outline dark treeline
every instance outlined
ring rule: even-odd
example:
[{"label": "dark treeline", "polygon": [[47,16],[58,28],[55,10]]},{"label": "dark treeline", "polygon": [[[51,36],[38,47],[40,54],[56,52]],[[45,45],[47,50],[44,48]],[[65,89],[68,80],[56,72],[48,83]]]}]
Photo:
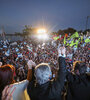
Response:
[{"label": "dark treeline", "polygon": [[[37,28],[31,27],[33,26],[25,25],[25,28],[21,31],[23,32],[16,32],[13,34],[5,34],[8,36],[25,36],[29,35],[36,34]],[[56,32],[49,33],[49,34],[54,35],[64,35],[65,33],[69,34],[70,32],[72,34],[76,32],[76,31],[80,33],[83,32],[85,34],[88,32],[86,31],[90,32],[90,29],[87,29],[83,31],[81,30],[77,31],[76,29],[72,28],[68,28],[63,30],[61,29],[60,29]]]}]

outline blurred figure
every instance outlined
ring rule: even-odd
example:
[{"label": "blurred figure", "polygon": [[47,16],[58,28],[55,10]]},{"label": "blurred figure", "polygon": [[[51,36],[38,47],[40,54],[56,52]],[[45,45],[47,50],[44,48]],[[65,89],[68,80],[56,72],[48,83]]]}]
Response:
[{"label": "blurred figure", "polygon": [[90,100],[90,74],[87,74],[86,72],[87,68],[85,64],[86,63],[80,62],[76,62],[73,69],[74,73],[68,73],[67,76],[68,85],[67,94],[66,100]]},{"label": "blurred figure", "polygon": [[13,86],[13,85],[9,86],[6,86],[2,93],[2,100],[13,100],[12,96],[16,88],[16,86],[11,92],[11,90]]},{"label": "blurred figure", "polygon": [[[5,100],[8,100],[7,98],[9,98],[10,95],[9,94],[12,94],[12,98],[10,98],[9,100],[30,100],[30,99],[27,93],[26,88],[27,88],[27,86],[32,77],[32,76],[31,72],[32,70],[31,69],[32,69],[32,66],[36,66],[35,63],[29,60],[28,62],[30,63],[28,64],[28,74],[27,74],[27,79],[23,81],[15,83],[15,81],[13,80],[14,79],[14,71],[15,71],[15,69],[14,66],[8,64],[8,65],[5,65],[0,67],[0,97],[5,98]],[[4,96],[2,97],[2,91],[6,91],[6,90],[9,90],[9,92],[7,94],[8,94],[8,97],[6,96],[6,98]],[[5,86],[8,85],[10,87],[10,89],[6,89]],[[12,94],[12,91],[15,89],[14,93]],[[5,88],[6,90],[3,90]],[[5,92],[3,92],[5,94]],[[4,100],[3,98],[2,100]],[[13,84],[13,86],[12,85]],[[0,99],[1,100],[1,98]]]},{"label": "blurred figure", "polygon": [[9,85],[14,83],[14,72],[15,70],[13,66],[8,64],[7,65],[1,66],[0,69],[0,100],[1,100],[2,92],[6,85]]},{"label": "blurred figure", "polygon": [[2,66],[2,62],[0,62],[0,66]]}]

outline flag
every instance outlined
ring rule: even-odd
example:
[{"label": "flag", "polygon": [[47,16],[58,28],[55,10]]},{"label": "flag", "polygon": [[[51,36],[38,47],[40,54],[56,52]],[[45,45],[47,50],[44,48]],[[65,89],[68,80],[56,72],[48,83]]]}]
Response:
[{"label": "flag", "polygon": [[70,45],[71,47],[75,45],[75,47],[78,47],[78,45],[80,38],[78,40],[77,39],[75,43],[74,40],[72,40]]},{"label": "flag", "polygon": [[88,38],[86,39],[85,40],[86,43],[90,42],[90,39]]},{"label": "flag", "polygon": [[81,36],[81,43],[83,40],[83,36]]},{"label": "flag", "polygon": [[77,33],[76,31],[73,35],[72,34],[70,38],[67,39],[70,40],[72,38],[79,37],[78,31]]},{"label": "flag", "polygon": [[65,37],[68,37],[68,34],[65,34]]},{"label": "flag", "polygon": [[64,38],[64,44],[66,44],[66,35]]},{"label": "flag", "polygon": [[60,37],[58,35],[57,37],[53,37],[54,40],[58,40]]},{"label": "flag", "polygon": [[65,34],[64,39],[64,44],[66,44],[66,38],[68,35],[69,34]]}]

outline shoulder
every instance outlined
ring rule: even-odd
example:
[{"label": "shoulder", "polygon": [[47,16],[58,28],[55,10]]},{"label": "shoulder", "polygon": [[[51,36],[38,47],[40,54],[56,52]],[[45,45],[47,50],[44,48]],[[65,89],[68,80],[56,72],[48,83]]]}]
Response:
[{"label": "shoulder", "polygon": [[13,86],[14,87],[16,87],[16,91],[17,90],[21,89],[19,90],[25,90],[27,86],[29,83],[29,81],[28,80],[24,80],[24,81],[14,83]]},{"label": "shoulder", "polygon": [[80,76],[79,78],[79,75],[76,75],[70,72],[67,72],[66,78],[69,83],[73,83],[74,81],[74,83],[79,80]]},{"label": "shoulder", "polygon": [[[15,86],[16,88],[13,94],[13,100],[18,100],[18,98],[21,98],[20,100],[26,100],[25,98],[26,94],[25,94],[26,89],[29,82],[28,82],[28,80],[24,80],[25,81],[18,82],[10,85],[13,85],[12,90]],[[11,91],[13,91],[11,90]],[[28,100],[28,99],[27,100]]]}]

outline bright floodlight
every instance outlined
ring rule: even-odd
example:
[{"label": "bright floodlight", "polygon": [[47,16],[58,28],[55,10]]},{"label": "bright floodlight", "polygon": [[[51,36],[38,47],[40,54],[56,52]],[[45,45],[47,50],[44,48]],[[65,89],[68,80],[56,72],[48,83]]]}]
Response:
[{"label": "bright floodlight", "polygon": [[44,29],[38,29],[37,32],[37,33],[41,34],[39,33],[46,33],[46,30]]},{"label": "bright floodlight", "polygon": [[36,36],[39,38],[37,39],[43,39],[44,40],[48,39],[48,35],[47,34],[44,34]]}]

